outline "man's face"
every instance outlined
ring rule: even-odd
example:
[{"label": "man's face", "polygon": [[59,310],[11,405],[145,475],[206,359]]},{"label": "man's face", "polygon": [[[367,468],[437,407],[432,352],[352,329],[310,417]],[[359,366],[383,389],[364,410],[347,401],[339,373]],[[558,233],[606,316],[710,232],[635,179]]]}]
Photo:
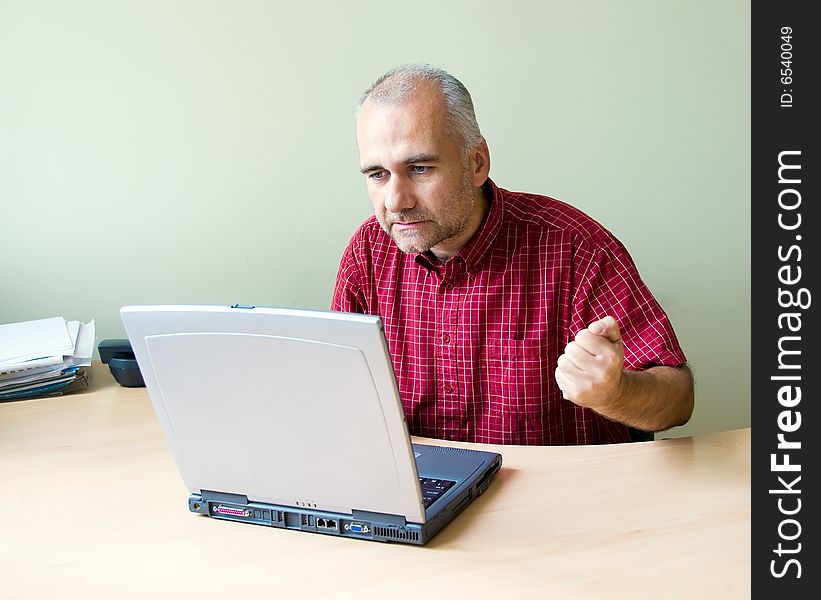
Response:
[{"label": "man's face", "polygon": [[441,260],[447,260],[460,250],[481,225],[486,206],[480,189],[487,177],[487,168],[477,168],[475,152],[465,155],[458,143],[447,135],[443,99],[437,89],[421,88],[400,104],[374,104],[368,100],[362,105],[356,124],[356,133],[362,171],[366,178],[368,191],[377,220],[403,252],[422,252],[430,250]]}]

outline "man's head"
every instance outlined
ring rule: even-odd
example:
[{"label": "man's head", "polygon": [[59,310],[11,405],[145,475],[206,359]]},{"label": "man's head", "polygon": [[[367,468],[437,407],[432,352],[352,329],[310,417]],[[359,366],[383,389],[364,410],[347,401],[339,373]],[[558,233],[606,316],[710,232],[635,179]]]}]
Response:
[{"label": "man's head", "polygon": [[461,249],[479,228],[487,211],[487,202],[481,190],[489,174],[489,151],[476,122],[470,94],[458,80],[441,70],[425,65],[404,65],[391,70],[369,87],[360,100],[357,112],[356,131],[361,170],[366,177],[368,190],[376,217],[401,250],[408,252],[422,252],[430,250],[444,262]]}]

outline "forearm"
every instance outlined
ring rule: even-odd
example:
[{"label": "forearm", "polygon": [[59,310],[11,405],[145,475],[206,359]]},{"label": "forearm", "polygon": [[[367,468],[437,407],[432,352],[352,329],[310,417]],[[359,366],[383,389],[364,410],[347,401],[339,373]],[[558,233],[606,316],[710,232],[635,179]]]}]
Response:
[{"label": "forearm", "polygon": [[694,405],[694,389],[692,371],[685,365],[680,367],[657,366],[641,371],[623,370],[618,392],[599,407],[597,412],[608,418],[645,431],[661,431],[684,424],[690,419]]}]

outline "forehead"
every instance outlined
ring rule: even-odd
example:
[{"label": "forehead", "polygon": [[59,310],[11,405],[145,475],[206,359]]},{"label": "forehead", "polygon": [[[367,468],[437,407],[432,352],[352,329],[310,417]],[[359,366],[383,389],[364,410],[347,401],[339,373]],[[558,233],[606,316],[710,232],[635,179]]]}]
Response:
[{"label": "forehead", "polygon": [[395,161],[400,162],[409,156],[421,153],[440,154],[446,151],[450,140],[446,134],[444,102],[440,93],[418,91],[400,103],[377,103],[367,100],[363,103],[356,121],[356,137],[362,163],[386,165]]}]

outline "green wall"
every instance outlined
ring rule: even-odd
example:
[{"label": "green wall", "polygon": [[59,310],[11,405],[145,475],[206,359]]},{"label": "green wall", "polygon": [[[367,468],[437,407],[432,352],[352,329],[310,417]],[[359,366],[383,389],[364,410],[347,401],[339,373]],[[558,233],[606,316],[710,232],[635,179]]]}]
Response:
[{"label": "green wall", "polygon": [[629,248],[643,276],[670,315],[697,377],[697,406],[690,424],[663,434],[676,437],[750,425],[750,5],[742,0],[621,1],[369,2],[36,1],[0,2],[0,323],[53,316],[96,321],[98,340],[124,336],[117,309],[126,303],[236,303],[327,308],[340,253],[355,228],[370,212],[353,136],[353,109],[360,92],[381,72],[401,62],[424,60],[453,72],[470,89],[492,156],[491,176],[503,188],[549,194],[582,208],[614,232]]}]

